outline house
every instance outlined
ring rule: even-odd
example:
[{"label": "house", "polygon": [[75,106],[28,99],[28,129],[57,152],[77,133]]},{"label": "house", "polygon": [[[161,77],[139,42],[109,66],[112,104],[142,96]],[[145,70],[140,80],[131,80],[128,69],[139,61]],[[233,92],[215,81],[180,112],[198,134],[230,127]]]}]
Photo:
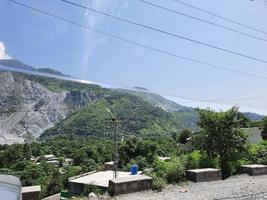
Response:
[{"label": "house", "polygon": [[63,163],[63,167],[74,165],[72,164],[74,163],[73,159],[69,158],[66,158]]}]

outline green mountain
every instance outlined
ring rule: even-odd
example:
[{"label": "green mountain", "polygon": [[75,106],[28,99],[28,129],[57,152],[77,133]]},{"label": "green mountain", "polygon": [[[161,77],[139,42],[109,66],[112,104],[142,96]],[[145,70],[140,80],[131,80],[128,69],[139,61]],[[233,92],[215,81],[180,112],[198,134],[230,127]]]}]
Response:
[{"label": "green mountain", "polygon": [[118,133],[125,136],[134,135],[144,136],[158,134],[167,134],[177,131],[183,127],[172,114],[143,100],[142,98],[134,95],[117,93],[118,92],[113,92],[108,97],[90,104],[81,110],[73,114],[52,128],[44,132],[40,137],[47,137],[62,134],[71,134],[83,136],[89,136],[87,135],[106,137],[112,137],[115,125],[111,118],[117,117]]}]

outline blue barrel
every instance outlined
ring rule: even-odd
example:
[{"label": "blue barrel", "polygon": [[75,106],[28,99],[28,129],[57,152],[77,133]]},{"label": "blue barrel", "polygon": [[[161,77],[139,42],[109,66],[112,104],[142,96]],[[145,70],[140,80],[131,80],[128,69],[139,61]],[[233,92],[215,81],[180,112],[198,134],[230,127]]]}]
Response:
[{"label": "blue barrel", "polygon": [[136,175],[138,171],[138,166],[136,165],[132,165],[131,168],[131,175]]}]

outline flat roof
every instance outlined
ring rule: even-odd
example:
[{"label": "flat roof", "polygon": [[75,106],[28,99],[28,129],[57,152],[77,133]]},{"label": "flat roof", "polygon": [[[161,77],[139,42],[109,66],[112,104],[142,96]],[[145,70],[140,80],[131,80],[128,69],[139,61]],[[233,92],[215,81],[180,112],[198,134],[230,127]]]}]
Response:
[{"label": "flat roof", "polygon": [[[109,180],[115,179],[114,178],[114,171],[110,170],[106,170],[108,171],[101,171],[93,173],[80,177],[70,180],[69,181],[69,182],[74,183],[76,183],[88,185],[93,185],[107,188],[109,184]],[[131,173],[130,172],[126,172],[118,171],[118,178],[128,177],[135,176],[140,176],[138,175],[131,175]]]},{"label": "flat roof", "polygon": [[203,169],[198,169],[186,170],[189,172],[196,172],[194,173],[203,172],[207,172],[216,171],[220,171],[220,169],[210,168],[201,168]]},{"label": "flat roof", "polygon": [[30,186],[22,187],[21,189],[21,193],[37,192],[39,192],[41,191],[41,186],[39,185],[35,185],[37,186]]},{"label": "flat roof", "polygon": [[267,165],[255,164],[251,164],[253,165],[243,165],[240,167],[253,168],[267,168]]},{"label": "flat roof", "polygon": [[146,180],[152,180],[152,178],[145,175],[131,175],[131,176],[119,178],[117,179],[112,179],[111,181],[115,183],[123,183],[135,181]]}]

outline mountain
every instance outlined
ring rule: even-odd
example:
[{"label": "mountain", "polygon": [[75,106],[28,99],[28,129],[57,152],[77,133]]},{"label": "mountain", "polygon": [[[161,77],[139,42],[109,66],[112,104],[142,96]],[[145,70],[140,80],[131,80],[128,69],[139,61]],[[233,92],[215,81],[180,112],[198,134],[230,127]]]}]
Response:
[{"label": "mountain", "polygon": [[143,100],[170,113],[175,117],[177,121],[181,123],[183,129],[184,128],[189,128],[196,129],[197,127],[198,115],[195,109],[193,108],[188,107],[180,105],[161,96],[157,94],[151,92],[147,89],[140,89],[140,87],[135,87],[134,90],[116,89],[117,92],[126,94],[130,94],[141,97]]},{"label": "mountain", "polygon": [[99,101],[90,104],[83,109],[75,113],[58,124],[54,127],[44,132],[40,137],[46,137],[58,135],[63,133],[69,135],[71,134],[83,136],[91,136],[112,137],[115,124],[111,119],[115,116],[118,120],[118,133],[127,136],[134,135],[145,136],[150,135],[167,134],[172,132],[176,132],[182,127],[180,123],[176,121],[173,115],[145,101],[141,98],[137,96],[126,94],[122,94],[114,92],[108,96]]},{"label": "mountain", "polygon": [[120,133],[127,135],[134,134],[139,135],[164,134],[180,130],[184,125],[179,122],[173,114],[157,106],[137,95],[129,94],[100,87],[101,86],[84,84],[63,80],[14,72],[2,72],[0,74],[0,107],[1,111],[0,116],[0,142],[9,138],[20,138],[32,135],[37,138],[43,133],[42,137],[60,134],[67,134],[104,136],[110,132],[110,124],[104,120],[116,115],[123,120],[119,129]]},{"label": "mountain", "polygon": [[245,116],[252,121],[258,121],[262,120],[265,116],[254,113],[249,112],[245,112],[243,113],[244,115]]},{"label": "mountain", "polygon": [[25,64],[18,60],[12,59],[0,59],[0,65],[11,68],[15,70],[24,70],[29,71],[42,73],[55,75],[59,76],[70,77],[69,75],[66,75],[60,72],[50,68],[40,68],[38,69],[29,65]]},{"label": "mountain", "polygon": [[7,67],[10,67],[15,69],[26,70],[31,71],[35,71],[37,70],[33,67],[29,65],[27,65],[18,60],[12,59],[0,59],[0,65]]},{"label": "mountain", "polygon": [[[9,143],[20,142],[21,138],[31,136],[44,138],[61,134],[73,134],[83,136],[89,136],[87,135],[110,137],[110,133],[114,130],[114,124],[110,123],[110,118],[117,117],[119,121],[118,133],[126,136],[133,135],[143,136],[148,135],[168,134],[172,132],[176,132],[184,128],[197,129],[198,113],[192,108],[182,106],[150,91],[141,87],[133,88],[136,91],[120,89],[109,89],[101,87],[97,85],[79,83],[65,80],[30,74],[14,72],[6,72],[2,70],[0,74],[0,143]],[[0,60],[1,64],[22,69],[35,71],[35,68],[15,60]],[[262,116],[251,113],[246,113],[249,118],[257,120]],[[53,72],[45,68],[40,71],[50,72],[60,74],[60,72]]]},{"label": "mountain", "polygon": [[96,85],[85,85],[73,82],[37,76],[11,72],[0,72],[0,121],[0,143],[5,143],[5,141],[12,140],[23,137],[29,134],[37,138],[47,129],[54,126],[57,123],[64,119],[72,113],[91,102],[96,101],[102,98],[102,95],[107,94],[106,90]]}]

